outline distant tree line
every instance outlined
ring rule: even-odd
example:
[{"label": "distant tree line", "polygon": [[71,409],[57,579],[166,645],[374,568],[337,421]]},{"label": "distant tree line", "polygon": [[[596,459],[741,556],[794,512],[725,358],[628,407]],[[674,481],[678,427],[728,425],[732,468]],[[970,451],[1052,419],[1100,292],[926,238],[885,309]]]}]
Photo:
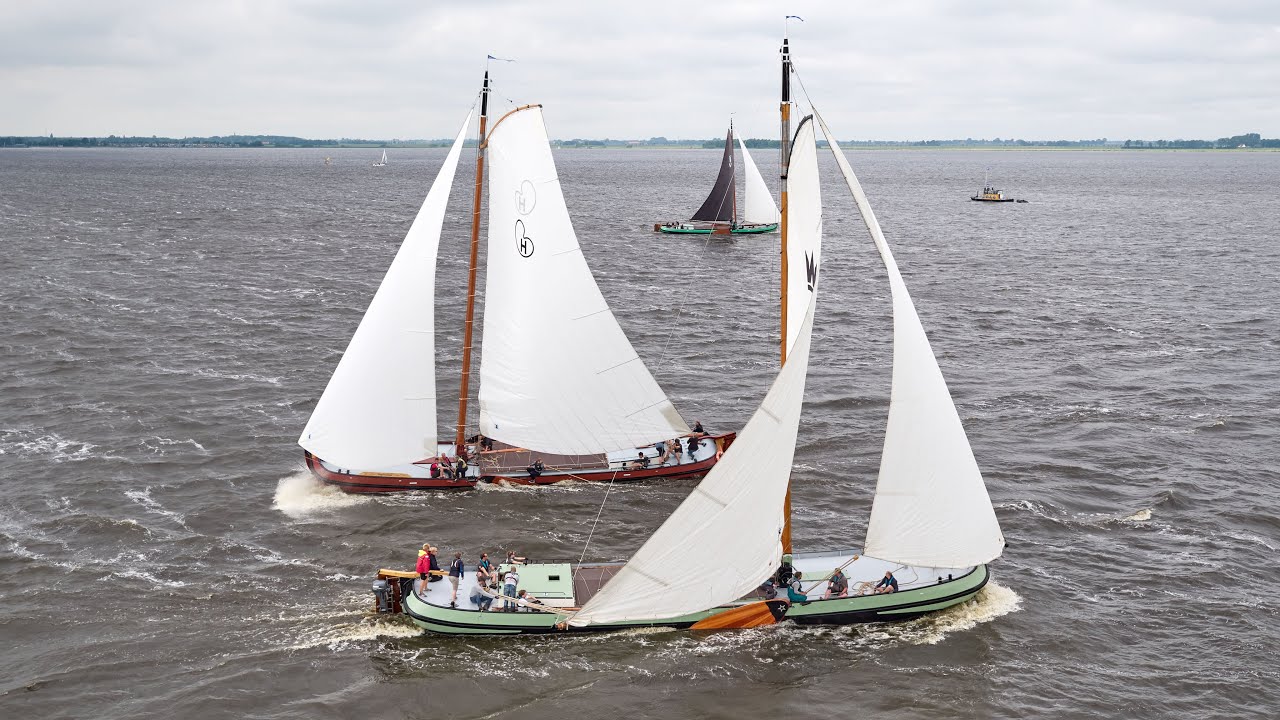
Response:
[{"label": "distant tree line", "polygon": [[266,135],[238,135],[176,138],[151,136],[65,137],[45,136],[0,136],[0,147],[212,147],[235,148],[283,147],[294,148],[317,147],[390,147],[410,145],[419,146],[449,145],[451,141],[385,141],[350,138],[315,140],[290,136]]},{"label": "distant tree line", "polygon": [[[174,138],[153,136],[57,137],[51,136],[0,136],[0,147],[208,147],[241,148],[282,147],[288,148],[391,147],[447,147],[453,142],[449,139],[421,140],[374,140],[350,138],[316,140],[290,136],[266,135],[239,135]],[[1263,139],[1258,132],[1213,140],[1138,140],[1110,141],[1106,138],[1083,140],[962,139],[910,141],[850,140],[840,144],[855,147],[1049,147],[1072,148],[1095,147],[1121,147],[1131,149],[1201,149],[1280,148],[1280,139]],[[708,149],[723,149],[724,138],[671,140],[658,135],[647,140],[575,139],[553,141],[558,147],[573,148],[640,147],[700,147]],[[781,143],[776,139],[749,138],[742,141],[749,149],[778,149]],[[476,146],[473,138],[464,142],[467,147]],[[818,140],[819,147],[826,147],[825,140]]]},{"label": "distant tree line", "polygon": [[1263,139],[1259,133],[1248,133],[1243,135],[1221,138],[1214,141],[1200,140],[1175,140],[1171,141],[1163,140],[1148,141],[1144,140],[1126,140],[1122,147],[1137,149],[1223,149],[1246,148],[1280,148],[1280,139]]}]

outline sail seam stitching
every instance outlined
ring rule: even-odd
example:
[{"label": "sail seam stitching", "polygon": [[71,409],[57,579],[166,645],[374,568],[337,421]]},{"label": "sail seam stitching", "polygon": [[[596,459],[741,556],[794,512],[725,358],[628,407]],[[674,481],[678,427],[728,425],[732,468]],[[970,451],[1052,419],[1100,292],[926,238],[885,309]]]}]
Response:
[{"label": "sail seam stitching", "polygon": [[629,359],[610,367],[597,371],[596,375],[601,375],[636,361],[640,360],[638,355],[630,359]]},{"label": "sail seam stitching", "polygon": [[573,318],[572,321],[576,321],[586,319],[609,311],[608,306],[599,310],[580,316]]},{"label": "sail seam stitching", "polygon": [[728,507],[728,503],[712,495],[700,486],[695,487],[695,492],[705,497],[724,508]]}]

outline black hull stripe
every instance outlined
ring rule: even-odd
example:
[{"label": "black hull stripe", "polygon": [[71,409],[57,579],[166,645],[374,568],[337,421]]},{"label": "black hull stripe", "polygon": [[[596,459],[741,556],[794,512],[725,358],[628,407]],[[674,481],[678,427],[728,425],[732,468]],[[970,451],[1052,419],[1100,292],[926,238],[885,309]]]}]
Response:
[{"label": "black hull stripe", "polygon": [[[926,610],[915,613],[903,613],[898,611],[916,607],[923,607],[958,600],[981,590],[990,579],[989,571],[982,581],[976,586],[948,596],[910,602],[879,608],[809,616],[783,617],[798,624],[809,625],[834,625],[876,622],[894,622],[912,620],[934,611]],[[542,628],[531,628],[527,626],[477,625],[425,617],[413,611],[405,603],[404,612],[412,618],[425,623],[465,630],[477,630],[513,634],[538,634],[567,633],[552,627]],[[581,627],[569,626],[567,632],[600,632],[630,629],[641,627],[667,627],[682,629],[689,627],[693,622],[653,622]],[[976,572],[976,569],[952,582],[956,582]],[[817,600],[809,602],[825,602],[830,601]]]}]

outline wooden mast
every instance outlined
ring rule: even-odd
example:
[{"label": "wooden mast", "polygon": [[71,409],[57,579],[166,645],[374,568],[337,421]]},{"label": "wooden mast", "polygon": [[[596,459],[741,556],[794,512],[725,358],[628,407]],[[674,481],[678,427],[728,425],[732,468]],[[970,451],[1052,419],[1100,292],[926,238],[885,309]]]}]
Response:
[{"label": "wooden mast", "polygon": [[481,203],[485,147],[485,139],[489,90],[489,73],[486,67],[482,91],[476,166],[470,252],[469,276],[465,320],[459,402],[459,410],[455,440],[455,453],[461,454],[465,446],[465,436],[468,400],[476,291]]},{"label": "wooden mast", "polygon": [[[781,278],[780,367],[785,364],[787,352],[787,327],[788,259],[787,247],[788,225],[788,170],[791,139],[790,128],[790,80],[791,68],[788,39],[784,37],[783,45],[781,49],[782,58],[781,111],[780,176],[780,212]],[[783,552],[787,554],[792,552],[791,490],[789,481],[784,501],[784,525],[781,537]]]},{"label": "wooden mast", "polygon": [[[735,181],[732,202],[732,211],[731,228],[738,226],[738,221],[736,201],[736,183]],[[730,142],[730,153],[734,153],[733,144],[733,121],[731,117],[729,132]],[[735,177],[736,179],[736,165],[734,168]]]}]

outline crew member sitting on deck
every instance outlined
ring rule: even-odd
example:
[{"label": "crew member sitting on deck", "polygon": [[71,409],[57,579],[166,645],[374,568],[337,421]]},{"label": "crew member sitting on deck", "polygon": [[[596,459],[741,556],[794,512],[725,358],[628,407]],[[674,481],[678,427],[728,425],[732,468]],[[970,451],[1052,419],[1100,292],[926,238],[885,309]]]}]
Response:
[{"label": "crew member sitting on deck", "polygon": [[779,568],[775,572],[773,579],[775,585],[779,587],[785,587],[789,584],[794,575],[794,568],[792,564],[793,557],[789,554],[785,554],[782,558]]},{"label": "crew member sitting on deck", "polygon": [[487,553],[482,552],[477,567],[478,578],[483,578],[486,584],[491,577],[496,577],[496,573],[493,568],[491,562],[488,558]]},{"label": "crew member sitting on deck", "polygon": [[540,458],[536,458],[533,463],[526,468],[530,479],[536,481],[539,476],[544,472],[545,467]]},{"label": "crew member sitting on deck", "polygon": [[459,454],[455,467],[455,479],[463,479],[466,475],[468,464],[463,454]]},{"label": "crew member sitting on deck", "polygon": [[695,424],[692,430],[693,435],[698,436],[703,436],[707,434],[702,425],[700,420],[695,420]]},{"label": "crew member sitting on deck", "polygon": [[676,460],[677,465],[682,464],[683,446],[678,439],[673,439],[668,441]]},{"label": "crew member sitting on deck", "polygon": [[642,451],[638,453],[637,459],[632,464],[632,469],[640,469],[648,467],[649,463],[648,457]]},{"label": "crew member sitting on deck", "polygon": [[893,593],[898,591],[898,582],[891,571],[886,571],[884,578],[875,586],[875,594]]},{"label": "crew member sitting on deck", "polygon": [[787,600],[793,603],[798,602],[804,602],[808,600],[807,594],[802,591],[802,572],[797,570],[787,586]]},{"label": "crew member sitting on deck", "polygon": [[510,565],[523,564],[526,562],[526,558],[522,556],[518,556],[514,550],[510,550],[507,554],[505,564]]},{"label": "crew member sitting on deck", "polygon": [[496,593],[488,587],[488,577],[482,574],[478,568],[476,579],[476,584],[470,595],[471,602],[481,611],[488,611],[491,607],[493,602],[496,597]]},{"label": "crew member sitting on deck", "polygon": [[834,597],[846,597],[848,594],[848,581],[841,568],[836,568],[832,574],[828,582],[828,588],[823,597],[826,599]]},{"label": "crew member sitting on deck", "polygon": [[690,436],[687,441],[688,449],[691,458],[691,462],[695,460],[694,455],[699,448],[701,443],[698,436]]},{"label": "crew member sitting on deck", "polygon": [[530,603],[539,603],[538,599],[530,593],[525,590],[520,590],[518,593],[517,608],[532,612],[533,611],[541,611],[536,608],[531,606]]}]

